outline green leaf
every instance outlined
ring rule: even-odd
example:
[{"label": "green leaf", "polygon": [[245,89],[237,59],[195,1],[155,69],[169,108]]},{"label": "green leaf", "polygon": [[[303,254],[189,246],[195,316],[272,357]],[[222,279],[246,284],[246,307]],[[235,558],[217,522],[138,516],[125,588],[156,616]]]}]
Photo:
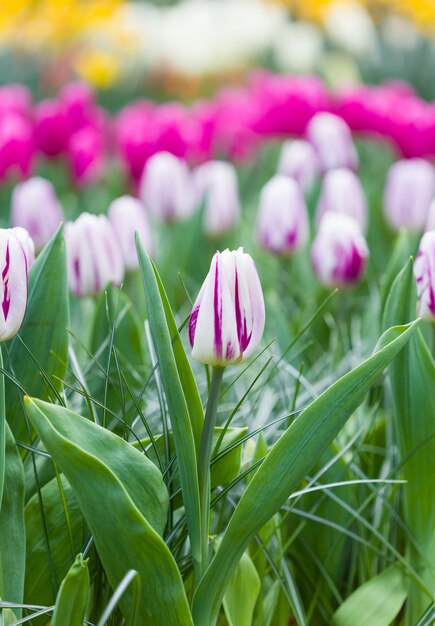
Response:
[{"label": "green leaf", "polygon": [[332,442],[344,424],[363,400],[367,392],[385,368],[406,344],[417,328],[418,321],[405,327],[392,329],[384,339],[382,348],[356,368],[341,378],[309,405],[285,432],[273,447],[253,478],[237,506],[229,523],[218,551],[200,583],[195,595],[192,610],[196,626],[210,626],[215,623],[227,581],[252,538],[280,508]]},{"label": "green leaf", "polygon": [[[93,536],[96,548],[111,586],[114,590],[129,569],[137,570],[141,578],[142,590],[140,605],[140,623],[148,623],[154,626],[193,626],[181,577],[173,557],[159,534],[163,530],[168,500],[167,492],[160,473],[153,463],[124,440],[67,409],[40,401],[26,398],[25,402],[29,417],[47,449],[73,488],[83,514]],[[136,613],[136,599],[129,587],[120,601],[121,610],[128,623],[132,623]]]},{"label": "green leaf", "polygon": [[[433,479],[435,472],[435,407],[432,395],[429,391],[435,388],[435,362],[419,329],[399,356],[389,367],[394,414],[394,426],[402,462],[402,474],[407,483],[403,491],[403,509],[404,519],[419,549],[408,540],[407,555],[411,565],[420,575],[429,590],[435,588],[435,575],[433,569],[435,557],[435,485]],[[385,307],[384,324],[408,321],[415,311],[416,290],[411,259],[394,281]],[[407,609],[407,623],[414,625],[431,600],[430,596],[412,583],[410,587]]]},{"label": "green leaf", "polygon": [[407,595],[407,580],[399,568],[392,566],[385,570],[362,585],[350,595],[333,615],[333,626],[390,626],[400,611]]},{"label": "green leaf", "polygon": [[148,315],[151,333],[159,365],[159,371],[166,398],[172,426],[184,504],[193,560],[196,566],[201,560],[200,516],[199,493],[195,442],[191,420],[172,345],[172,338],[167,325],[164,307],[160,294],[157,276],[157,271],[142,246],[140,240],[136,235],[136,244],[145,292]]},{"label": "green leaf", "polygon": [[253,563],[248,554],[244,553],[238,565],[229,580],[223,600],[224,609],[228,620],[229,626],[252,626],[253,615],[255,606],[260,589],[260,579]]},{"label": "green leaf", "polygon": [[0,597],[5,600],[22,604],[23,598],[25,563],[25,537],[24,514],[24,472],[22,462],[13,436],[9,427],[6,422],[5,434],[6,433],[5,475],[2,505],[0,512],[0,560],[3,576],[0,576],[3,580],[0,592]]},{"label": "green leaf", "polygon": [[52,619],[51,626],[83,626],[86,611],[90,592],[90,582],[88,568],[88,560],[84,560],[82,554],[79,554],[62,583],[58,594]]},{"label": "green leaf", "polygon": [[[46,399],[54,395],[49,385],[59,390],[65,373],[68,353],[69,298],[67,289],[65,244],[60,228],[38,257],[29,272],[29,286],[27,311],[19,334],[8,343],[8,357],[5,361],[5,368],[18,378],[20,384],[27,394]],[[22,407],[22,392],[11,379],[6,379],[6,390],[7,419],[16,439],[25,441],[29,439]],[[39,368],[44,370],[49,381],[45,380]]]},{"label": "green leaf", "polygon": [[26,551],[25,602],[29,604],[50,605],[54,604],[57,590],[73,562],[76,554],[83,548],[88,531],[77,500],[71,487],[65,477],[60,475],[60,485],[56,477],[42,487],[29,501],[25,507]]}]

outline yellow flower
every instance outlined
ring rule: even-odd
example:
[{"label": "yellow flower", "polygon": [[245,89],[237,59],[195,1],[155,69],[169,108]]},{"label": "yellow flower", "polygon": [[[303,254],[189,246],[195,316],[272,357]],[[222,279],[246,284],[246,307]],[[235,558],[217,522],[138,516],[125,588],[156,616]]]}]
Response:
[{"label": "yellow flower", "polygon": [[117,79],[121,69],[117,56],[113,53],[107,51],[97,50],[84,50],[75,61],[74,68],[79,77],[101,88],[109,88]]}]

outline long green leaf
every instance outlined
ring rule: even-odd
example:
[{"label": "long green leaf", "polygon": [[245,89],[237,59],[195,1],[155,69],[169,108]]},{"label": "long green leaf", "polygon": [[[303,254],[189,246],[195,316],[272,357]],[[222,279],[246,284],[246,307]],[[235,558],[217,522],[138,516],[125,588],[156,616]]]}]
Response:
[{"label": "long green leaf", "polygon": [[[433,565],[435,558],[435,487],[433,478],[435,474],[435,405],[433,401],[432,391],[435,387],[435,362],[419,329],[399,356],[389,367],[394,413],[394,425],[403,466],[402,473],[407,482],[403,492],[403,504],[405,521],[420,549],[416,549],[410,541],[407,550],[411,566],[420,573],[428,588],[435,589],[435,571]],[[408,322],[415,312],[416,292],[411,259],[394,281],[385,307],[384,324]],[[407,607],[407,624],[414,625],[432,599],[415,585],[411,583]]]},{"label": "long green leaf", "polygon": [[237,567],[230,578],[223,600],[223,604],[228,621],[230,626],[251,626],[255,606],[260,589],[260,578],[252,561],[247,553],[244,553]]},{"label": "long green leaf", "polygon": [[54,611],[51,626],[83,626],[86,611],[90,592],[90,582],[88,568],[88,561],[83,559],[82,554],[79,554],[62,583],[57,597]]},{"label": "long green leaf", "polygon": [[402,607],[407,595],[407,581],[399,567],[392,566],[365,583],[350,595],[333,615],[333,626],[390,626]]},{"label": "long green leaf", "polygon": [[[59,390],[66,368],[68,349],[69,301],[66,274],[66,259],[65,244],[60,228],[44,249],[30,269],[29,280],[28,305],[24,321],[19,333],[7,346],[9,358],[5,360],[5,368],[18,378],[21,385],[28,394],[47,400],[53,393],[49,387],[49,383]],[[28,437],[25,419],[22,408],[22,393],[11,379],[6,379],[6,390],[7,419],[16,439],[26,441]],[[45,380],[39,368],[44,370],[49,382]]]},{"label": "long green leaf", "polygon": [[211,626],[215,623],[227,582],[251,539],[280,508],[317,460],[332,442],[346,421],[363,400],[367,392],[385,368],[406,344],[417,328],[418,321],[408,326],[391,328],[381,339],[380,347],[375,354],[335,383],[305,409],[275,444],[253,478],[237,506],[230,521],[217,554],[203,577],[195,595],[192,609],[195,626]]},{"label": "long green leaf", "polygon": [[[180,574],[171,553],[156,530],[161,532],[163,523],[163,513],[166,509],[168,496],[160,473],[151,461],[119,437],[66,409],[38,400],[26,398],[25,402],[29,417],[47,449],[73,488],[83,514],[94,538],[94,542],[111,587],[116,588],[128,570],[133,569],[140,574],[142,586],[140,609],[141,623],[157,626],[191,626],[192,622]],[[132,623],[136,613],[136,598],[131,590],[127,589],[120,602],[121,609],[128,623]]]},{"label": "long green leaf", "polygon": [[199,493],[196,456],[196,449],[191,420],[172,345],[172,339],[166,320],[164,306],[160,295],[158,282],[156,277],[157,273],[149,257],[143,249],[140,239],[136,237],[137,251],[144,284],[149,322],[154,345],[160,369],[160,375],[165,393],[172,425],[181,485],[193,560],[195,564],[199,564],[201,557]]},{"label": "long green leaf", "polygon": [[6,454],[5,475],[2,505],[0,512],[0,562],[3,574],[2,579],[1,599],[22,604],[23,598],[25,563],[25,537],[24,514],[24,472],[22,462],[17,449],[14,438],[9,427],[6,422]]}]

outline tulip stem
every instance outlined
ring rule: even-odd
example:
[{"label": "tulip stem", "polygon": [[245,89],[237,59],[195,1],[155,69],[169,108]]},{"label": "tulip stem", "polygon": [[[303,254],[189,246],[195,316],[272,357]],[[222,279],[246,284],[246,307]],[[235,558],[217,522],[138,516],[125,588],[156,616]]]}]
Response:
[{"label": "tulip stem", "polygon": [[220,367],[213,367],[210,388],[200,446],[199,468],[200,515],[201,513],[201,575],[203,575],[208,565],[209,557],[209,544],[208,540],[209,532],[210,506],[210,467],[212,448],[212,440],[214,432],[218,403],[224,368]]}]

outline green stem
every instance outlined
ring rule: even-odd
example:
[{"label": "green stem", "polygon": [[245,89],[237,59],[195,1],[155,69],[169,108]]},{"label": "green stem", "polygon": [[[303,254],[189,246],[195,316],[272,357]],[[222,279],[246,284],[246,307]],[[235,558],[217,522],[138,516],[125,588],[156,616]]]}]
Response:
[{"label": "green stem", "polygon": [[224,368],[220,367],[213,367],[209,394],[200,446],[200,453],[198,470],[200,503],[201,525],[201,575],[203,575],[208,566],[209,556],[209,544],[208,540],[210,511],[210,465],[212,449],[212,441],[216,418],[220,389],[223,376]]}]

